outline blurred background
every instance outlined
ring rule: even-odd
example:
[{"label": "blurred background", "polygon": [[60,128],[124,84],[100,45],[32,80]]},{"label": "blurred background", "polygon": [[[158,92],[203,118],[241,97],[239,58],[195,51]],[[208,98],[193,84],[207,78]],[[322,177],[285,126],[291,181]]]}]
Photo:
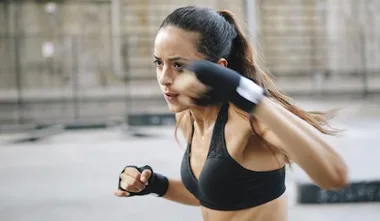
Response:
[{"label": "blurred background", "polygon": [[[380,121],[380,1],[376,0],[183,0],[19,0],[2,0],[0,6],[0,220],[201,220],[199,209],[151,198],[119,199],[112,196],[119,171],[124,165],[133,163],[154,165],[157,170],[172,176],[179,176],[179,166],[182,150],[174,140],[174,117],[169,111],[157,85],[152,53],[154,38],[163,19],[175,8],[187,5],[198,5],[231,10],[242,23],[256,50],[256,61],[272,75],[279,88],[294,99],[299,105],[309,110],[327,110],[333,108],[343,108],[333,123],[347,130],[343,138],[328,138],[334,143],[352,168],[352,182],[366,181],[366,186],[360,186],[362,193],[371,183],[371,203],[304,205],[297,203],[298,183],[308,179],[300,172],[289,172],[289,187],[291,203],[291,220],[380,220],[380,205],[374,202],[380,199],[379,145]],[[153,210],[144,207],[153,206]]]}]

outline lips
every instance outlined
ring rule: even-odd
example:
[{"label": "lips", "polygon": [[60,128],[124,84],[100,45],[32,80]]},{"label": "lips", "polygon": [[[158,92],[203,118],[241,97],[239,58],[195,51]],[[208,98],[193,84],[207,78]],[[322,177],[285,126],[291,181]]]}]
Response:
[{"label": "lips", "polygon": [[177,97],[178,97],[179,94],[171,93],[164,93],[165,97],[165,98],[168,102],[173,103],[175,102]]},{"label": "lips", "polygon": [[164,92],[165,96],[170,97],[177,97],[178,95],[179,94],[171,93],[165,93]]}]

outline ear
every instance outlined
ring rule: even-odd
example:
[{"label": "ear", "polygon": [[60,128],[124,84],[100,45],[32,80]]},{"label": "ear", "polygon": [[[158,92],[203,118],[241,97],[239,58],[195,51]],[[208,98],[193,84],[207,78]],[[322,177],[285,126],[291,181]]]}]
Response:
[{"label": "ear", "polygon": [[224,66],[222,67],[227,67],[228,65],[228,61],[224,58],[220,58],[216,63],[219,65]]}]

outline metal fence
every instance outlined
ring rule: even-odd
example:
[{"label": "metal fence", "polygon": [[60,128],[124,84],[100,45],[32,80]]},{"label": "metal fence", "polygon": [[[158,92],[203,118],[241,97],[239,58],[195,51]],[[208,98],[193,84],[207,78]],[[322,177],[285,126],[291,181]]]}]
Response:
[{"label": "metal fence", "polygon": [[[160,11],[153,15],[132,14],[132,10],[141,11],[143,7],[137,6],[127,0],[122,8],[129,13],[125,15],[126,22],[130,22],[122,33],[112,31],[95,33],[69,34],[25,34],[4,33],[0,35],[0,125],[35,124],[47,124],[89,122],[93,124],[117,121],[133,122],[128,116],[139,114],[167,114],[166,104],[160,94],[155,78],[155,71],[151,59],[156,24],[167,14]],[[256,21],[254,26],[260,43],[259,47],[265,57],[267,69],[273,73],[280,88],[291,95],[340,94],[352,93],[362,97],[379,91],[379,66],[375,59],[380,58],[372,47],[380,49],[380,44],[376,44],[376,38],[380,40],[379,29],[342,29],[334,32],[325,26],[329,23],[329,1],[306,1],[303,5],[297,4],[292,7],[292,1],[282,5],[275,0],[257,1],[255,8],[247,9],[245,17],[253,18],[250,13],[255,12]],[[151,25],[145,27],[135,23],[139,15],[150,19],[141,21]],[[163,122],[161,118],[153,117],[148,121],[159,124]],[[345,42],[335,39],[345,35]],[[109,2],[106,8],[109,14],[111,6]],[[169,118],[163,123],[173,123]],[[129,3],[136,8],[130,7],[126,10]],[[349,41],[347,35],[355,39]],[[151,4],[149,11],[155,9]],[[351,41],[357,45],[350,46]]]}]

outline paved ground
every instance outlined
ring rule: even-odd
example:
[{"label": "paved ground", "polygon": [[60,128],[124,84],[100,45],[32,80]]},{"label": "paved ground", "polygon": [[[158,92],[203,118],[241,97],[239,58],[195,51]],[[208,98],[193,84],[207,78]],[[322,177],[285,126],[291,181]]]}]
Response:
[{"label": "paved ground", "polygon": [[[58,221],[69,220],[92,221],[117,220],[140,221],[163,220],[194,221],[201,220],[199,208],[186,206],[150,196],[121,199],[113,196],[113,192],[117,186],[117,178],[121,168],[127,164],[149,164],[158,171],[172,177],[179,177],[179,168],[182,152],[182,147],[177,145],[173,137],[173,131],[171,127],[160,128],[149,127],[149,133],[153,133],[155,137],[138,138],[127,136],[117,128],[105,130],[81,131],[70,131],[36,143],[9,144],[9,141],[16,137],[12,135],[0,135],[0,221]],[[380,138],[376,137],[380,131],[380,118],[376,119],[342,119],[336,124],[347,128],[346,136],[339,139],[329,139],[335,144],[349,162],[353,177],[359,179],[372,178],[380,178],[379,165],[380,150],[378,146]],[[295,204],[294,180],[303,176],[296,172],[289,172],[288,179],[288,190],[290,205],[289,216],[291,221],[376,221],[380,220],[380,203],[300,206]]]}]

